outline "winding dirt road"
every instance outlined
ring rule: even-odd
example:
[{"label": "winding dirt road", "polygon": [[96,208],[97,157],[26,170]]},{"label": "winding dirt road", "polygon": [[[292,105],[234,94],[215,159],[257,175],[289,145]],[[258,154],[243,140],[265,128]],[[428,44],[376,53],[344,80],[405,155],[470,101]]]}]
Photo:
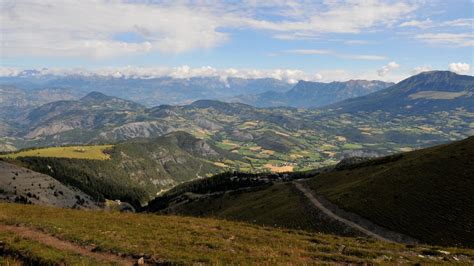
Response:
[{"label": "winding dirt road", "polygon": [[136,261],[130,258],[126,258],[118,256],[114,254],[105,252],[96,252],[92,251],[92,248],[88,248],[71,242],[65,241],[40,231],[35,230],[30,228],[17,226],[13,226],[0,224],[0,231],[7,231],[12,232],[20,237],[41,243],[47,246],[61,250],[70,252],[78,254],[95,259],[99,262],[114,263],[121,265],[134,265]]},{"label": "winding dirt road", "polygon": [[299,190],[308,198],[313,205],[315,207],[325,214],[331,218],[340,222],[347,226],[352,228],[378,240],[394,243],[395,242],[382,236],[363,227],[356,223],[355,223],[337,215],[330,210],[325,207],[312,193],[313,192],[304,186],[304,185],[297,181],[293,182],[296,187]]}]

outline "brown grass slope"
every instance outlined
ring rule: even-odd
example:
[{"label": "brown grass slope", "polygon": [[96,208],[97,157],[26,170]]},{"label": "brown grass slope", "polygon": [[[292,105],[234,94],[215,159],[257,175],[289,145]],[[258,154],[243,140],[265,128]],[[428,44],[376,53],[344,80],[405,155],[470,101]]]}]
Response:
[{"label": "brown grass slope", "polygon": [[356,164],[344,170],[319,175],[308,182],[311,188],[345,210],[356,213],[377,224],[408,235],[430,244],[474,247],[474,136],[464,140],[434,147],[373,160]]},{"label": "brown grass slope", "polygon": [[[145,257],[145,262],[152,265],[161,263],[170,265],[195,264],[279,265],[284,264],[309,265],[319,263],[373,264],[386,263],[400,264],[405,263],[461,263],[468,264],[473,262],[473,250],[424,246],[410,246],[381,242],[364,238],[349,238],[320,234],[315,234],[302,231],[284,230],[247,224],[219,220],[157,215],[73,210],[30,205],[6,204],[0,203],[0,224],[18,225],[29,230],[38,230],[75,245],[94,246],[96,251],[136,258]],[[2,250],[12,250],[25,257],[36,256],[38,261],[49,261],[51,265],[90,265],[82,257],[72,262],[65,250],[54,250],[43,241],[35,243],[30,240],[9,241],[11,234],[0,233],[0,242],[4,244]]]}]

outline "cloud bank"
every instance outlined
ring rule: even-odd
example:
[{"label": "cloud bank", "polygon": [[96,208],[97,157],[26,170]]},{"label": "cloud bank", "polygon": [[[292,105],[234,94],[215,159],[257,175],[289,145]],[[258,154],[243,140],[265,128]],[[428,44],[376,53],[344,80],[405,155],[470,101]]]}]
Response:
[{"label": "cloud bank", "polygon": [[63,68],[45,68],[32,70],[28,69],[5,67],[0,67],[0,77],[34,76],[38,77],[50,75],[57,76],[64,76],[77,75],[87,77],[96,76],[129,79],[147,79],[167,77],[183,79],[199,77],[217,77],[223,81],[230,77],[235,78],[255,79],[266,78],[272,78],[290,83],[295,83],[301,80],[321,80],[321,74],[310,75],[301,70],[293,69],[272,69],[268,70],[246,69],[237,69],[233,68],[223,69],[218,69],[208,66],[193,68],[185,65],[177,67],[135,67],[131,66],[123,67],[116,67],[93,69],[75,68],[71,69]]}]

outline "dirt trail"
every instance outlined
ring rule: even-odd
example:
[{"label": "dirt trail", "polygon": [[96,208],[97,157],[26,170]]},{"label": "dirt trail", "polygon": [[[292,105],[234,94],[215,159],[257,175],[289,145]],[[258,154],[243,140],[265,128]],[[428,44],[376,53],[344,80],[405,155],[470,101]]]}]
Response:
[{"label": "dirt trail", "polygon": [[325,214],[334,219],[348,226],[365,234],[378,240],[389,242],[393,243],[393,241],[363,227],[358,224],[337,215],[327,208],[312,194],[311,190],[307,189],[304,185],[299,182],[293,182],[297,189],[299,189],[311,202],[314,206]]},{"label": "dirt trail", "polygon": [[136,260],[121,257],[111,253],[101,252],[96,252],[92,251],[92,248],[88,248],[71,242],[65,241],[47,234],[30,228],[24,227],[6,225],[0,224],[0,231],[7,231],[12,232],[21,237],[27,239],[35,241],[43,244],[60,250],[67,251],[79,254],[88,257],[92,258],[100,262],[116,263],[122,265],[135,265]]}]

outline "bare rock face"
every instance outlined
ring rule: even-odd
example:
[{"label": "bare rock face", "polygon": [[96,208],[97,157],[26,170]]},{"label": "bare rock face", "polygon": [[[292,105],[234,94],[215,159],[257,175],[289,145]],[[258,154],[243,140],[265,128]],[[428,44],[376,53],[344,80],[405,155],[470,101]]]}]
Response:
[{"label": "bare rock face", "polygon": [[222,126],[219,125],[203,117],[199,116],[197,116],[196,118],[195,116],[195,121],[198,126],[204,129],[211,130],[218,130],[222,129]]},{"label": "bare rock face", "polygon": [[198,154],[204,157],[215,156],[219,156],[219,155],[210,145],[203,141],[197,141],[194,145],[193,150],[195,154]]},{"label": "bare rock face", "polygon": [[234,130],[231,135],[233,139],[240,141],[252,141],[254,138],[252,134],[245,132],[237,130]]},{"label": "bare rock face", "polygon": [[68,123],[60,123],[56,124],[44,127],[40,127],[35,129],[26,135],[25,138],[30,139],[58,134],[64,132],[69,131],[74,129],[75,128],[71,125],[66,124]]},{"label": "bare rock face", "polygon": [[0,161],[0,201],[35,204],[69,208],[77,208],[94,209],[98,208],[93,199],[78,189],[66,186],[50,176],[43,174],[2,161]]},{"label": "bare rock face", "polygon": [[175,128],[167,127],[158,121],[149,121],[145,122],[134,122],[125,124],[115,128],[110,131],[102,133],[100,137],[107,139],[116,140],[124,140],[136,138],[146,138],[159,136],[175,130],[173,129]]}]

